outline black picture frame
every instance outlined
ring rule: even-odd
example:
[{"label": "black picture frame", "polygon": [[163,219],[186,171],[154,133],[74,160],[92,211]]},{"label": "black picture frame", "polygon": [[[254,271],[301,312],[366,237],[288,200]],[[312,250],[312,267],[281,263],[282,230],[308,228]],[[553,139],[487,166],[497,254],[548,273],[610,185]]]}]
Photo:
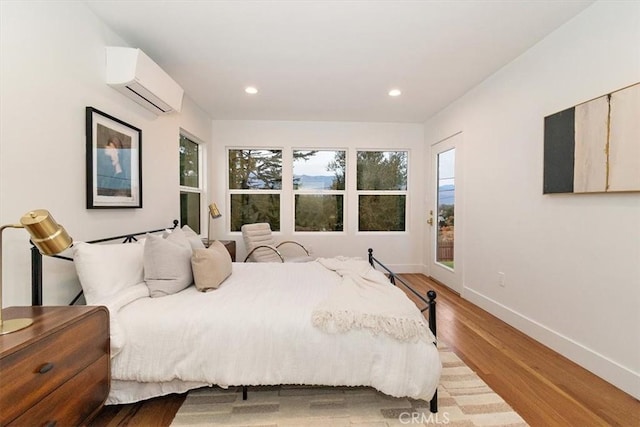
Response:
[{"label": "black picture frame", "polygon": [[92,107],[85,108],[86,129],[86,209],[123,208],[142,208],[142,131],[134,126]]}]

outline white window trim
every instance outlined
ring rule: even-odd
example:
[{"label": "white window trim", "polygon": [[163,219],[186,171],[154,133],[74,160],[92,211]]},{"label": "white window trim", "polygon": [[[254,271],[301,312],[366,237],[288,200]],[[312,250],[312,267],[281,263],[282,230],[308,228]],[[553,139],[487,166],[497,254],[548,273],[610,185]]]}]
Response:
[{"label": "white window trim", "polygon": [[[280,234],[282,229],[283,207],[283,191],[285,178],[284,168],[285,170],[285,148],[283,147],[246,146],[227,146],[225,149],[226,160],[225,167],[226,197],[228,209],[227,216],[229,217],[228,228],[230,235],[241,235],[242,231],[235,231],[231,230],[231,209],[232,205],[231,198],[232,194],[260,194],[264,195],[269,194],[277,194],[280,198],[279,214],[280,222],[280,230],[276,231],[271,231],[275,234]],[[277,190],[262,189],[258,190],[252,189],[230,189],[229,174],[229,154],[231,150],[277,150],[282,152],[282,163],[281,188]]]},{"label": "white window trim", "polygon": [[[410,196],[409,191],[411,183],[410,180],[411,172],[411,150],[406,148],[355,148],[354,159],[355,157],[354,174],[355,204],[356,208],[355,227],[355,234],[369,235],[373,234],[400,235],[407,235],[410,231]],[[359,152],[407,152],[407,181],[405,190],[357,190],[357,158]],[[361,231],[359,228],[359,199],[361,195],[405,195],[405,231],[388,231],[384,230],[378,231]]]},{"label": "white window trim", "polygon": [[[289,179],[292,196],[290,201],[291,211],[291,229],[294,234],[305,235],[317,235],[330,236],[343,235],[347,234],[347,224],[348,214],[347,210],[348,200],[347,192],[349,175],[349,148],[326,148],[328,147],[316,148],[303,147],[297,148],[291,148],[291,179]],[[345,190],[299,190],[293,189],[293,151],[341,151],[345,152],[345,160],[346,164],[345,171]],[[295,195],[343,195],[343,231],[296,231],[295,204]]]},{"label": "white window trim", "polygon": [[207,181],[206,176],[208,176],[205,161],[207,153],[206,148],[206,143],[189,132],[181,128],[179,134],[179,144],[180,142],[180,137],[184,137],[197,144],[198,146],[198,168],[199,172],[198,181],[198,188],[194,187],[184,186],[179,184],[179,193],[185,192],[192,193],[200,193],[200,237],[208,237],[207,222],[208,209],[207,196]]}]

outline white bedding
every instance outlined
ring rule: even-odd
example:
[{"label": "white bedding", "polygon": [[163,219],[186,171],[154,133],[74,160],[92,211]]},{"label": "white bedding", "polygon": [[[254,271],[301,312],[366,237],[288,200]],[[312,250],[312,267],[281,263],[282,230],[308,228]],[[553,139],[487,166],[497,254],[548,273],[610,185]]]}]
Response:
[{"label": "white bedding", "polygon": [[339,285],[341,277],[316,262],[303,263],[234,263],[232,275],[216,291],[201,293],[192,286],[176,294],[157,298],[142,297],[113,313],[121,330],[122,349],[112,359],[112,386],[107,404],[127,403],[211,384],[223,386],[295,384],[322,385],[371,386],[391,396],[430,400],[437,386],[441,369],[438,353],[433,343],[423,340],[401,342],[383,334],[375,335],[366,330],[353,330],[337,334],[326,333],[312,325],[311,316],[313,309],[326,299],[332,288]]}]

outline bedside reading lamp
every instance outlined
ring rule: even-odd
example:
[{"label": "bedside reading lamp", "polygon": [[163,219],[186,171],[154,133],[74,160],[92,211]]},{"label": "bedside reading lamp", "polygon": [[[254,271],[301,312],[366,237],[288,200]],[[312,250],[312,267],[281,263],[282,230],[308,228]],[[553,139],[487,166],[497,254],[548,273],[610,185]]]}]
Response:
[{"label": "bedside reading lamp", "polygon": [[219,218],[222,216],[215,203],[211,203],[209,206],[208,225],[208,243],[209,245],[211,241],[210,234],[211,236],[210,230],[211,218],[215,218],[213,219]]},{"label": "bedside reading lamp", "polygon": [[0,335],[11,333],[29,326],[33,323],[32,319],[26,318],[2,320],[2,233],[5,228],[24,228],[29,232],[32,242],[43,255],[55,255],[67,249],[72,243],[72,239],[61,225],[57,224],[51,215],[47,210],[40,209],[26,213],[20,220],[20,224],[8,224],[0,227]]}]

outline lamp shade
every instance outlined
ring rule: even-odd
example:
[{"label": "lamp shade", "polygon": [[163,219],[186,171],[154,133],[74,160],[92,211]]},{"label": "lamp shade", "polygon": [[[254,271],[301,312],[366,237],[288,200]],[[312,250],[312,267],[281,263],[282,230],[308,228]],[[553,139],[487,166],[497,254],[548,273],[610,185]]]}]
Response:
[{"label": "lamp shade", "polygon": [[222,215],[217,207],[216,203],[212,203],[207,207],[209,208],[208,223],[208,229],[207,246],[211,241],[211,218],[220,218]]},{"label": "lamp shade", "polygon": [[220,212],[215,203],[211,203],[209,206],[209,208],[210,214],[212,218],[218,218],[222,216]]},{"label": "lamp shade", "polygon": [[52,255],[60,253],[69,247],[73,241],[64,228],[58,224],[48,211],[43,209],[38,209],[26,213],[20,220],[21,225],[29,232],[32,242],[43,255]]},{"label": "lamp shade", "polygon": [[30,234],[32,243],[36,246],[41,253],[45,255],[55,255],[65,250],[72,244],[72,240],[64,228],[58,224],[47,210],[40,209],[27,212],[20,220],[20,224],[8,224],[0,227],[0,335],[8,334],[25,328],[33,324],[33,319],[29,318],[21,318],[2,320],[2,234],[6,228],[25,228]]}]

